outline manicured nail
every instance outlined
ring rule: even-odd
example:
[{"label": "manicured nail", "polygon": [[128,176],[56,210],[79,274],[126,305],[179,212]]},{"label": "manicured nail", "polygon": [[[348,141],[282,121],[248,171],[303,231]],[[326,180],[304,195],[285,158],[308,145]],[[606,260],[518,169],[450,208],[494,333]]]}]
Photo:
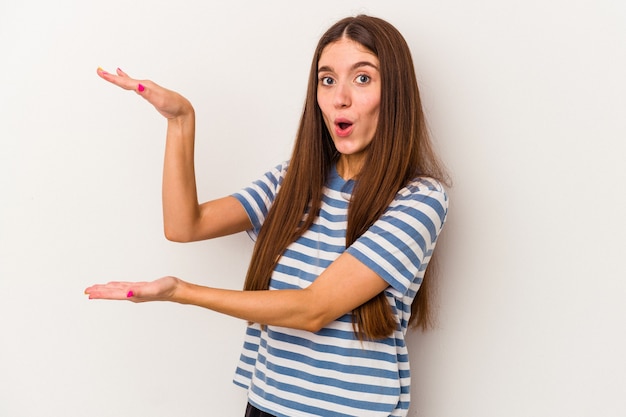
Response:
[{"label": "manicured nail", "polygon": [[129,291],[127,294],[127,298],[130,298],[134,296],[134,295],[133,291]]},{"label": "manicured nail", "polygon": [[145,89],[145,88],[142,84],[138,84],[138,87],[137,88],[139,92],[143,92]]},{"label": "manicured nail", "polygon": [[98,67],[98,71],[102,74],[108,74],[102,67]]}]

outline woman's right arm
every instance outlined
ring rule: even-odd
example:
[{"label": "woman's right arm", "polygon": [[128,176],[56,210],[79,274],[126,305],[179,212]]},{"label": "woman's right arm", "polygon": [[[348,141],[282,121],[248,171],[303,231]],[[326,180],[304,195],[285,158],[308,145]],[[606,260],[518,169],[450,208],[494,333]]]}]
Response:
[{"label": "woman's right arm", "polygon": [[164,225],[164,231],[168,240],[183,242],[197,241],[231,234],[250,229],[252,225],[243,207],[234,197],[230,196],[206,202],[202,204],[198,204],[194,164],[195,112],[190,102],[178,93],[164,88],[150,81],[133,79],[119,69],[113,75],[99,68],[98,75],[104,79],[126,90],[133,90],[153,105],[159,113],[168,120],[164,163],[162,193]]}]

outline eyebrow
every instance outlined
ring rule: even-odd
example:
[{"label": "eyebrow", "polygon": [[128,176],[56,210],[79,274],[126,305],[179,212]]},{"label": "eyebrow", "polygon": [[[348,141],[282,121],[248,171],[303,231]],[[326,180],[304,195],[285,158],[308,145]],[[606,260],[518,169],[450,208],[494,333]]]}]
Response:
[{"label": "eyebrow", "polygon": [[[352,71],[366,66],[371,67],[376,70],[379,71],[378,67],[372,63],[368,61],[360,61],[350,66]],[[332,68],[329,66],[323,66],[319,68],[318,69],[318,73],[327,71],[330,72],[334,72]]]}]

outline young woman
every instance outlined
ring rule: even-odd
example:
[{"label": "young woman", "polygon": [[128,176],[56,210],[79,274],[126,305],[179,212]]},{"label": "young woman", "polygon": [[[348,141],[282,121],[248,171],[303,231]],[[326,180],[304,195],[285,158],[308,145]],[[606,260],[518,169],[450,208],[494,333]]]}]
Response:
[{"label": "young woman", "polygon": [[340,20],[322,36],[314,54],[305,105],[291,159],[275,167],[248,188],[229,196],[198,205],[194,169],[194,111],[187,99],[152,82],[134,80],[119,69],[114,75],[98,69],[100,77],[122,88],[136,91],[168,119],[163,185],[164,227],[168,240],[193,242],[247,230],[257,240],[243,292],[198,286],[170,276],[146,283],[115,282],[86,289],[89,298],[129,300],[134,302],[169,301],[200,306],[249,321],[243,349],[234,382],[248,390],[248,416],[405,416],[409,407],[410,375],[405,335],[410,323],[426,329],[429,325],[428,287],[432,268],[427,268],[447,214],[447,198],[443,185],[446,177],[431,147],[421,107],[416,78],[409,49],[401,34],[390,24],[375,17],[359,16]]}]

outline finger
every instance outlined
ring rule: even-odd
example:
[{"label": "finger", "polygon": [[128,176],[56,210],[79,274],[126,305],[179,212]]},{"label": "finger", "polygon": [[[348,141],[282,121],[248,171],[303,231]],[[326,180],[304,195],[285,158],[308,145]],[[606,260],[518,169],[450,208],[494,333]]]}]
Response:
[{"label": "finger", "polygon": [[135,87],[133,88],[137,93],[141,93],[144,92],[145,88],[145,81],[142,83],[129,77],[127,73],[125,73],[122,69],[118,67],[116,70],[116,72],[120,77],[125,78],[131,80],[135,83]]},{"label": "finger", "polygon": [[119,76],[126,77],[130,78],[125,72],[118,67],[116,70],[116,72]]},{"label": "finger", "polygon": [[131,287],[137,283],[123,282],[111,282],[106,284],[97,284],[85,289],[85,294],[89,296],[89,299],[111,299],[120,300],[128,298],[128,294],[131,293]]},{"label": "finger", "polygon": [[104,289],[117,289],[121,288],[117,285],[111,285],[111,283],[107,284],[96,284],[89,287],[85,289],[85,294],[94,293],[92,292],[100,291]]},{"label": "finger", "polygon": [[87,293],[89,299],[99,299],[118,300],[122,300],[127,299],[128,291],[118,288],[113,288],[104,287],[100,288],[94,288],[90,289]]},{"label": "finger", "polygon": [[97,70],[97,74],[102,78],[107,81],[124,89],[129,90],[133,90],[137,92],[142,92],[146,87],[137,80],[130,77],[123,71],[119,68],[116,69],[116,74],[110,73],[100,67]]}]

